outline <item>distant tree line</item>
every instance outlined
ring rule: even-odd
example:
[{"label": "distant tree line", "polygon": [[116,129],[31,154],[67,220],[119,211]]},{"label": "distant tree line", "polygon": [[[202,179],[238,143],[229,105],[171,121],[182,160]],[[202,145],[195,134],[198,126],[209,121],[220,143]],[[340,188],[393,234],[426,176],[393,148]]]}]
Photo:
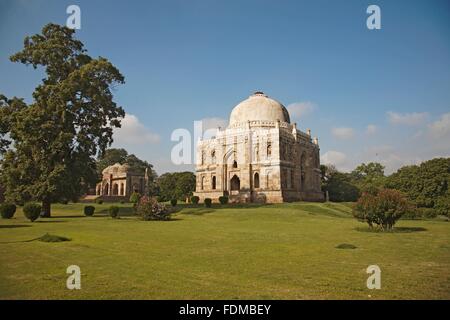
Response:
[{"label": "distant tree line", "polygon": [[418,208],[433,210],[435,214],[439,214],[448,215],[450,208],[450,158],[436,158],[417,165],[404,166],[394,173],[390,175],[385,175],[384,170],[384,166],[379,163],[363,163],[349,173],[340,172],[332,165],[321,165],[322,181],[322,190],[327,193],[330,201],[344,202],[345,201],[356,201],[359,197],[365,193],[374,194],[383,189],[393,189],[401,192]]}]

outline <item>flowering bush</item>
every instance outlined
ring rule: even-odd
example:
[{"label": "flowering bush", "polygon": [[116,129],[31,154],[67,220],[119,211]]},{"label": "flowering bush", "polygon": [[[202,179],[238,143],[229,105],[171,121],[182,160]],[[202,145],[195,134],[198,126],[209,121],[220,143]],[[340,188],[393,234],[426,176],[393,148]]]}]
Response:
[{"label": "flowering bush", "polygon": [[150,198],[146,196],[140,197],[137,207],[137,213],[142,219],[146,221],[153,220],[170,220],[170,216],[172,212],[169,209],[166,205],[161,203],[157,202],[155,198]]},{"label": "flowering bush", "polygon": [[410,203],[400,191],[392,189],[384,189],[374,194],[365,192],[358,200],[353,210],[354,217],[363,222],[367,222],[371,228],[376,225],[382,230],[391,230],[396,222],[401,216],[414,209]]}]

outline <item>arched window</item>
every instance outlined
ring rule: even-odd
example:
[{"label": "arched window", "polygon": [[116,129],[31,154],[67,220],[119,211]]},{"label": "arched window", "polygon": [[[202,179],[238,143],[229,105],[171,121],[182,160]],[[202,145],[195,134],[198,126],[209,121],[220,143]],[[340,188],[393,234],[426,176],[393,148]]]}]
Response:
[{"label": "arched window", "polygon": [[211,160],[212,164],[215,164],[216,162],[216,154],[214,149],[211,153]]},{"label": "arched window", "polygon": [[206,160],[206,156],[204,151],[202,151],[201,156],[201,165],[204,165],[206,161],[204,160]]},{"label": "arched window", "polygon": [[237,168],[237,161],[234,161],[233,164],[233,168]]},{"label": "arched window", "polygon": [[120,188],[120,195],[123,196],[125,195],[124,188],[124,183],[121,183]]},{"label": "arched window", "polygon": [[259,173],[255,173],[254,176],[254,188],[260,188],[260,184]]},{"label": "arched window", "polygon": [[272,150],[271,143],[268,143],[267,146],[267,157],[270,158],[272,153]]},{"label": "arched window", "polygon": [[214,175],[212,178],[212,189],[215,190],[216,188],[216,178]]}]

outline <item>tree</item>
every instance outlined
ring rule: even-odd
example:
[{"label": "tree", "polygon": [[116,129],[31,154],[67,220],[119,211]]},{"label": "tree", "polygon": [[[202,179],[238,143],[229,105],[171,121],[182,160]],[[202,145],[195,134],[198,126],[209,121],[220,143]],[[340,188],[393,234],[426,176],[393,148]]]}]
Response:
[{"label": "tree", "polygon": [[403,192],[420,207],[427,207],[431,208],[437,205],[438,200],[440,199],[449,197],[450,176],[450,158],[436,158],[431,160],[423,162],[419,166],[415,165],[402,167],[395,173],[388,177],[386,184],[388,188],[391,188],[399,190]]},{"label": "tree", "polygon": [[382,189],[377,194],[363,193],[362,195],[358,200],[353,210],[354,217],[360,221],[365,222],[372,228],[375,224],[382,230],[391,230],[397,221],[405,214],[409,211],[414,210],[413,206],[409,203],[404,194],[397,190],[389,189]]},{"label": "tree", "polygon": [[361,191],[365,191],[376,190],[380,189],[384,186],[385,182],[385,178],[384,171],[385,167],[379,163],[371,162],[367,164],[363,163],[354,169],[350,174],[353,184],[357,186]]},{"label": "tree", "polygon": [[98,159],[96,165],[98,174],[101,179],[102,173],[102,171],[107,167],[116,163],[124,164],[128,155],[128,153],[125,149],[121,149],[112,148],[110,149],[105,150],[105,151]]},{"label": "tree", "polygon": [[320,165],[321,175],[321,187],[323,191],[328,193],[329,200],[334,201],[340,202],[345,201],[356,201],[359,194],[359,190],[353,183],[351,175],[347,173],[342,173],[337,170],[334,165]]},{"label": "tree", "polygon": [[187,197],[191,196],[195,189],[195,185],[196,181],[195,176],[192,172],[177,172],[173,173],[166,173],[162,175],[157,179],[157,183],[160,189],[160,199],[163,201],[168,201],[172,199],[184,200]]},{"label": "tree", "polygon": [[3,158],[0,163],[2,172],[0,177],[7,199],[22,203],[29,199],[41,201],[44,216],[50,216],[50,203],[66,199],[75,199],[86,189],[88,184],[95,183],[95,155],[103,152],[112,142],[113,129],[120,126],[120,121],[124,116],[124,110],[113,101],[112,89],[115,85],[124,83],[124,77],[107,59],[100,57],[95,59],[87,55],[83,43],[74,38],[74,30],[54,24],[48,24],[42,29],[42,33],[25,38],[23,50],[10,57],[11,61],[44,68],[46,76],[33,92],[33,102],[29,105],[19,98],[8,99],[1,95],[0,110],[0,125],[1,151]]}]

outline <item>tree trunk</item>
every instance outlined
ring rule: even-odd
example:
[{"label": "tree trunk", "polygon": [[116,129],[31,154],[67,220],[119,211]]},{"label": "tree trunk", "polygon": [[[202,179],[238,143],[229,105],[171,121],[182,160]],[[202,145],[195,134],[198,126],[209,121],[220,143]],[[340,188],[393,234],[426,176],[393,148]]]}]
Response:
[{"label": "tree trunk", "polygon": [[43,200],[42,202],[42,206],[41,217],[50,218],[51,216],[51,202],[47,200]]}]

